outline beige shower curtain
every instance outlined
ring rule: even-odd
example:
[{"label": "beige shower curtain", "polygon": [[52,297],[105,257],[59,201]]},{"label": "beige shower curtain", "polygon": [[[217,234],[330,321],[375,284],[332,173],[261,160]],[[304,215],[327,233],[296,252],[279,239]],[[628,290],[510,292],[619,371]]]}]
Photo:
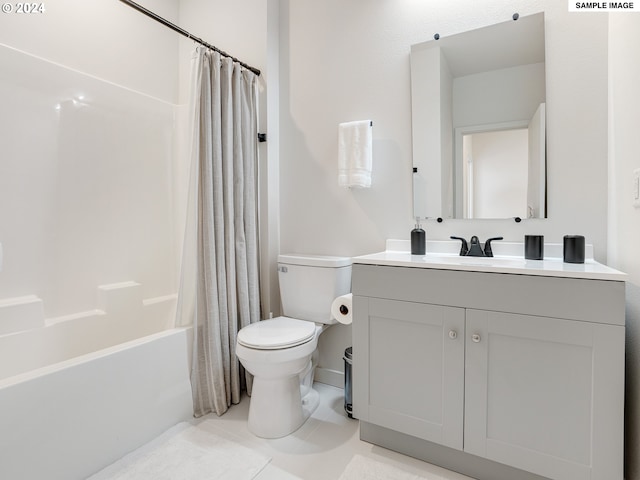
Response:
[{"label": "beige shower curtain", "polygon": [[257,199],[257,154],[256,75],[230,59],[200,47],[196,53],[192,79],[192,131],[193,135],[191,177],[177,317],[177,325],[193,324],[193,359],[191,377],[195,417],[212,412],[221,415],[233,404],[240,402],[241,389],[251,390],[251,380],[240,365],[235,352],[236,337],[239,329],[260,319]]}]

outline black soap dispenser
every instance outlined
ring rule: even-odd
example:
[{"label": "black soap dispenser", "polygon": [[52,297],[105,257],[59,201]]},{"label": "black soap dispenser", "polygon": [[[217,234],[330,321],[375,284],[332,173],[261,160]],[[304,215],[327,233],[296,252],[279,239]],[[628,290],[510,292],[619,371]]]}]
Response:
[{"label": "black soap dispenser", "polygon": [[421,228],[420,223],[420,217],[416,217],[416,224],[415,228],[411,232],[411,255],[424,255],[426,251],[426,235],[425,231]]}]

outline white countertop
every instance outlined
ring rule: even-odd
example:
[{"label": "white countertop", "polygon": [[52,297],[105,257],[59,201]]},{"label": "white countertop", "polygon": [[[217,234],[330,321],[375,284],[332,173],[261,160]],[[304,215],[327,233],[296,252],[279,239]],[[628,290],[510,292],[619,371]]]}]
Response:
[{"label": "white countertop", "polygon": [[627,276],[626,274],[587,258],[583,264],[564,263],[562,258],[546,258],[542,260],[527,260],[522,257],[515,256],[499,255],[492,257],[471,257],[448,253],[428,253],[424,255],[412,255],[408,252],[398,251],[386,251],[372,254],[353,257],[353,264],[363,264],[453,270],[543,276],[602,280],[625,281]]}]

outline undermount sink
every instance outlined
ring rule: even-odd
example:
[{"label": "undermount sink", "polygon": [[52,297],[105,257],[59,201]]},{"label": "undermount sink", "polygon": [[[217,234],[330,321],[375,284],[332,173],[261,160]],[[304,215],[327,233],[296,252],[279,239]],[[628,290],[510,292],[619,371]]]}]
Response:
[{"label": "undermount sink", "polygon": [[423,257],[424,261],[431,264],[437,264],[458,265],[477,266],[512,267],[525,267],[527,260],[520,258],[488,257],[477,257],[450,255],[427,255]]}]

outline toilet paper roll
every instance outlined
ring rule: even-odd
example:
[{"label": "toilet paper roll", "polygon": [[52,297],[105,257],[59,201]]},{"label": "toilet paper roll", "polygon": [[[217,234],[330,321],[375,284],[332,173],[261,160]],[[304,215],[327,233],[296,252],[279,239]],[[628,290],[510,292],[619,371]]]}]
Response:
[{"label": "toilet paper roll", "polygon": [[347,325],[352,323],[352,294],[350,293],[338,297],[332,302],[331,311],[332,316],[340,323]]}]

